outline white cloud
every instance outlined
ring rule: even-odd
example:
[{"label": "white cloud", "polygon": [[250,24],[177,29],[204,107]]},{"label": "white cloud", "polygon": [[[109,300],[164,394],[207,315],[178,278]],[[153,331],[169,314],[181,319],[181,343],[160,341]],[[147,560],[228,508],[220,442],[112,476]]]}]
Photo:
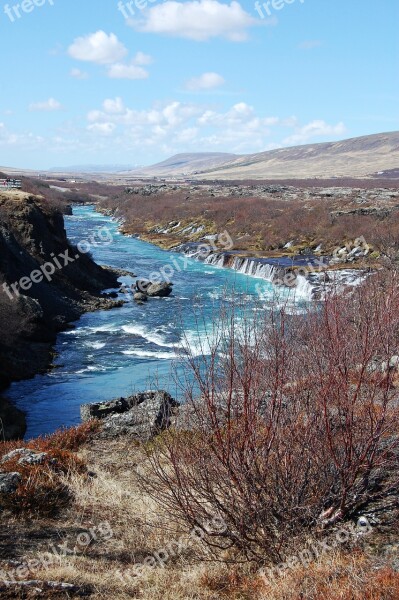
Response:
[{"label": "white cloud", "polygon": [[174,0],[167,0],[164,4],[155,6],[146,11],[143,18],[138,20],[129,19],[129,24],[139,31],[143,32],[156,33],[202,41],[217,37],[221,37],[237,43],[248,39],[248,31],[252,26],[259,25],[259,20],[253,17],[243,9],[239,3],[235,0],[228,4],[221,3],[216,0],[190,0],[186,2],[178,2]]},{"label": "white cloud", "polygon": [[73,58],[77,60],[92,62],[99,64],[111,64],[121,60],[128,54],[126,47],[119,41],[116,35],[112,33],[108,34],[101,30],[95,33],[80,37],[75,39],[68,49],[68,54]]},{"label": "white cloud", "polygon": [[221,75],[212,72],[208,72],[201,75],[201,76],[190,79],[186,84],[186,89],[190,91],[194,91],[209,90],[214,89],[221,86],[225,84],[225,79]]},{"label": "white cloud", "polygon": [[24,150],[36,150],[42,147],[44,142],[46,141],[45,138],[36,135],[31,132],[17,133],[10,132],[2,121],[0,124],[0,146],[7,148],[20,148]]},{"label": "white cloud", "polygon": [[[284,146],[316,141],[321,137],[327,140],[345,132],[344,124],[331,125],[321,119],[302,125],[296,116],[282,117],[270,116],[261,114],[252,106],[244,102],[238,102],[225,111],[216,110],[206,105],[195,103],[186,103],[175,101],[141,110],[126,106],[120,97],[105,99],[100,109],[91,110],[87,115],[89,132],[108,136],[109,144],[121,145],[127,149],[147,153],[150,162],[155,154],[159,155],[160,149],[167,148],[167,153],[209,151],[229,151],[239,153],[254,153]],[[282,141],[283,132],[288,130],[292,133]]]},{"label": "white cloud", "polygon": [[124,112],[125,111],[125,107],[123,102],[121,98],[119,97],[114,98],[116,99],[108,99],[104,100],[103,104],[103,108],[106,113],[111,114],[120,114]]},{"label": "white cloud", "polygon": [[32,103],[29,106],[29,110],[32,111],[41,111],[48,112],[57,111],[62,109],[62,104],[53,98],[52,97],[47,100],[42,102]]},{"label": "white cloud", "polygon": [[111,157],[129,153],[140,157],[140,162],[154,162],[163,156],[181,152],[216,151],[228,151],[238,153],[255,153],[285,146],[333,139],[346,131],[343,123],[331,124],[323,120],[315,120],[308,123],[301,123],[298,117],[289,115],[280,117],[265,114],[245,102],[237,102],[223,111],[208,104],[173,101],[162,104],[158,102],[141,110],[125,104],[122,98],[118,96],[105,99],[100,106],[87,113],[87,121],[83,129],[77,126],[76,121],[64,122],[59,126],[55,135],[44,138],[36,136],[30,132],[12,132],[0,124],[0,146],[6,148],[27,148],[39,151],[44,147],[55,155],[76,152],[83,155]]},{"label": "white cloud", "polygon": [[297,127],[295,133],[283,140],[283,145],[296,145],[303,144],[317,137],[324,137],[328,138],[343,135],[346,133],[346,127],[342,121],[335,125],[330,125],[322,120],[315,120],[302,127]]},{"label": "white cloud", "polygon": [[135,64],[132,62],[129,64],[116,63],[109,66],[107,71],[108,77],[115,79],[129,79],[133,80],[146,79],[149,75],[147,71],[142,67]]},{"label": "white cloud", "polygon": [[116,126],[115,124],[110,122],[105,122],[107,123],[96,123],[89,125],[88,125],[87,129],[95,133],[99,133],[100,135],[104,135],[108,136],[112,134],[114,131]]},{"label": "white cloud", "polygon": [[77,68],[73,68],[70,72],[70,76],[77,79],[82,80],[86,79],[88,78],[88,74],[85,72],[84,72]]},{"label": "white cloud", "polygon": [[137,52],[133,60],[134,64],[139,65],[148,65],[152,64],[153,60],[151,56],[146,54],[142,52]]}]

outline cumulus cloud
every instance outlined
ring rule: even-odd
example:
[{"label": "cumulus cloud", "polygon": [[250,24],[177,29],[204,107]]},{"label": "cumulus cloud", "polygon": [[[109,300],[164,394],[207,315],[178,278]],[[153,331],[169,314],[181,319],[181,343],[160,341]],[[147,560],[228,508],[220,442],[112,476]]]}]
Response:
[{"label": "cumulus cloud", "polygon": [[195,77],[187,81],[185,88],[189,91],[196,91],[209,90],[217,88],[225,84],[225,79],[220,75],[213,72],[203,73],[200,77]]},{"label": "cumulus cloud", "polygon": [[104,100],[103,104],[103,108],[106,113],[111,114],[120,114],[124,112],[125,111],[125,107],[123,102],[121,98],[119,97],[114,98],[116,99],[108,99]]},{"label": "cumulus cloud", "polygon": [[14,133],[8,130],[4,122],[0,122],[0,147],[11,148],[19,148],[32,150],[36,150],[42,147],[45,142],[45,138],[41,136],[36,135],[31,132]]},{"label": "cumulus cloud", "polygon": [[174,0],[167,0],[164,4],[155,6],[146,11],[142,19],[129,19],[129,24],[134,27],[137,31],[162,34],[190,39],[198,41],[205,41],[213,38],[220,37],[235,42],[245,41],[248,37],[248,31],[252,26],[259,25],[259,21],[246,12],[236,0],[227,5],[216,0],[190,0],[186,2],[178,2]]},{"label": "cumulus cloud", "polygon": [[[150,161],[163,148],[165,154],[203,150],[228,151],[239,153],[254,153],[285,146],[315,141],[322,137],[327,140],[345,132],[344,123],[330,124],[321,120],[315,120],[303,125],[296,116],[282,117],[262,114],[246,102],[235,103],[226,110],[217,110],[205,104],[173,101],[161,105],[157,104],[144,110],[140,110],[127,106],[120,97],[105,99],[101,107],[90,111],[87,116],[89,132],[108,136],[109,144],[121,145],[132,151],[142,151],[148,155]],[[281,141],[288,131],[292,134]]]},{"label": "cumulus cloud", "polygon": [[133,62],[137,65],[147,65],[152,64],[153,60],[151,56],[146,54],[142,52],[137,52],[133,60]]},{"label": "cumulus cloud", "polygon": [[318,137],[324,137],[328,138],[342,135],[346,133],[346,127],[342,121],[335,125],[329,125],[323,120],[315,120],[302,127],[297,127],[294,134],[284,139],[283,142],[286,145],[296,145],[303,144]]},{"label": "cumulus cloud", "polygon": [[48,100],[40,102],[32,103],[29,105],[29,110],[32,111],[41,111],[48,112],[57,111],[62,109],[62,104],[53,98],[52,97],[48,99]]},{"label": "cumulus cloud", "polygon": [[92,132],[107,136],[111,135],[114,131],[116,127],[114,123],[108,122],[104,122],[106,123],[96,123],[88,125],[87,129]]},{"label": "cumulus cloud", "polygon": [[111,64],[119,61],[125,57],[128,53],[127,49],[118,39],[116,35],[112,33],[108,34],[101,30],[75,39],[68,49],[68,54],[73,58],[77,60],[92,62],[99,64]]},{"label": "cumulus cloud", "polygon": [[149,73],[142,66],[151,64],[153,61],[152,57],[142,52],[137,52],[134,58],[128,63],[117,63],[113,64],[108,67],[108,77],[115,79],[129,79],[134,80],[145,79],[149,77]]},{"label": "cumulus cloud", "polygon": [[115,79],[129,79],[134,80],[145,79],[149,77],[149,73],[143,68],[131,62],[130,64],[115,63],[108,68],[108,77]]},{"label": "cumulus cloud", "polygon": [[213,151],[228,151],[238,153],[254,153],[280,147],[324,140],[328,141],[346,132],[344,123],[331,124],[323,120],[314,120],[304,124],[295,116],[279,116],[269,115],[245,102],[237,102],[223,109],[204,103],[170,101],[163,104],[157,102],[152,106],[142,109],[126,104],[120,96],[107,98],[97,107],[87,113],[87,120],[83,129],[76,124],[66,123],[58,128],[57,135],[46,138],[39,138],[28,132],[16,134],[7,130],[5,124],[0,125],[0,146],[12,148],[22,144],[26,147],[40,149],[44,146],[58,152],[69,152],[102,153],[106,156],[118,155],[122,152],[140,155],[141,159],[149,162],[157,160],[162,155],[184,152]]}]

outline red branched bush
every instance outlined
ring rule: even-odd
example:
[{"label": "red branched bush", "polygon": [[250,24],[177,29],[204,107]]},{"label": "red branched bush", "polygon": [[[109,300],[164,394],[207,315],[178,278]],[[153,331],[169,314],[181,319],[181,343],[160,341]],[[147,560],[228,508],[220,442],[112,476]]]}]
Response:
[{"label": "red branched bush", "polygon": [[165,433],[150,450],[151,477],[143,478],[143,483],[156,501],[169,510],[169,517],[202,528],[217,515],[226,526],[207,538],[210,545],[226,549],[230,548],[258,563],[279,561],[310,532],[361,514],[365,506],[394,493],[398,482],[398,415],[396,380],[399,343],[399,280],[395,274],[388,278],[376,275],[346,296],[333,295],[321,305],[310,306],[303,315],[291,315],[286,307],[277,304],[261,317],[259,311],[255,317],[238,306],[222,314],[218,326],[212,333],[211,353],[201,358],[189,353],[187,360],[194,379],[185,383],[186,405],[176,429]]}]

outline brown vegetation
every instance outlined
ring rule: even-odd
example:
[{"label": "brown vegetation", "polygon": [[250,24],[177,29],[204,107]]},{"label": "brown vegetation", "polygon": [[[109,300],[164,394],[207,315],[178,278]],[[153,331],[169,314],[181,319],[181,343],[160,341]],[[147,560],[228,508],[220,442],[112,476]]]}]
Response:
[{"label": "brown vegetation", "polygon": [[[349,195],[328,196],[328,188],[289,188],[287,193],[253,194],[231,194],[228,189],[223,193],[223,186],[218,186],[218,195],[213,194],[212,186],[176,186],[174,190],[158,186],[157,191],[147,195],[126,193],[108,188],[109,197],[99,201],[99,207],[125,219],[123,229],[126,233],[139,234],[148,240],[169,247],[190,239],[197,239],[206,233],[219,233],[227,230],[234,241],[235,249],[263,254],[282,249],[287,242],[293,241],[293,247],[288,252],[295,253],[315,249],[321,242],[325,254],[350,241],[363,236],[369,245],[381,252],[393,247],[396,251],[399,237],[399,212],[395,206],[395,197],[390,201],[376,202],[369,198],[358,203],[359,191],[355,187]],[[179,236],[179,230],[193,223],[206,227],[204,231],[196,236]],[[167,227],[170,222],[180,222],[182,226],[165,236],[154,233],[156,227]],[[363,214],[350,212],[374,207],[378,206],[381,211],[374,214]]]},{"label": "brown vegetation", "polygon": [[5,473],[19,472],[22,479],[15,492],[11,494],[4,494],[0,496],[0,510],[9,510],[14,514],[55,515],[63,508],[71,504],[72,494],[64,480],[63,476],[78,473],[82,474],[86,473],[86,465],[76,456],[76,451],[91,438],[94,432],[98,430],[98,425],[94,423],[88,423],[75,428],[60,430],[51,435],[26,442],[17,441],[0,443],[0,458],[17,449],[27,449],[46,454],[43,461],[39,464],[19,464],[20,455],[8,460],[1,465],[1,471]]},{"label": "brown vegetation", "polygon": [[195,380],[184,390],[190,419],[180,424],[180,430],[165,433],[147,455],[152,467],[151,478],[142,477],[145,488],[160,505],[168,510],[170,518],[201,529],[217,515],[225,524],[225,530],[206,538],[210,546],[227,551],[230,560],[243,558],[258,564],[281,562],[313,532],[320,533],[327,526],[357,518],[377,502],[385,499],[388,503],[397,486],[399,409],[397,403],[396,368],[388,368],[399,347],[399,289],[396,275],[389,279],[374,275],[367,285],[344,297],[330,296],[319,310],[309,309],[305,315],[292,317],[282,308],[272,308],[264,319],[245,317],[237,329],[238,310],[224,314],[211,340],[212,354],[199,359],[189,353],[188,361]]}]

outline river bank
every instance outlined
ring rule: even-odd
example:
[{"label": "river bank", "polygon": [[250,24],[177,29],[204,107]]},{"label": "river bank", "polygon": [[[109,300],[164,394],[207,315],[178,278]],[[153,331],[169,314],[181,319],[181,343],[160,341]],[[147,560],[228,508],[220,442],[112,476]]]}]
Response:
[{"label": "river bank", "polygon": [[[93,259],[100,264],[105,264],[119,271],[134,272],[139,279],[152,279],[153,275],[175,264],[173,293],[170,297],[150,299],[145,305],[138,305],[131,294],[120,293],[118,299],[125,303],[117,310],[84,313],[73,329],[59,332],[55,347],[54,370],[37,375],[34,379],[13,384],[6,394],[18,407],[28,413],[28,437],[49,433],[61,426],[77,425],[80,421],[80,407],[82,403],[105,401],[117,396],[128,396],[140,390],[161,386],[173,395],[179,397],[175,375],[183,377],[183,370],[176,370],[183,349],[188,344],[193,352],[199,355],[209,352],[212,336],[211,325],[217,317],[223,304],[231,302],[237,297],[248,307],[248,311],[267,311],[274,298],[276,289],[271,283],[191,259],[182,254],[163,250],[153,244],[119,233],[120,223],[86,205],[75,207],[72,216],[64,217],[69,240],[74,245],[85,236],[89,238],[99,228],[106,227],[113,242],[93,247]],[[300,302],[292,297],[288,289],[280,292],[294,311],[300,310]],[[126,275],[119,278],[128,290],[136,278]]]},{"label": "river bank", "polygon": [[[318,300],[333,289],[342,290],[349,286],[358,285],[370,272],[381,267],[386,253],[391,251],[386,245],[385,234],[386,220],[393,231],[396,227],[398,190],[373,186],[369,189],[342,187],[325,187],[321,181],[320,186],[268,185],[169,184],[163,183],[136,184],[97,202],[98,209],[118,220],[123,234],[135,236],[169,251],[176,251],[220,267],[225,267],[284,286],[295,289],[300,296]],[[209,253],[201,256],[197,248],[204,245],[209,246]],[[232,241],[231,247],[225,248],[223,242],[227,235]]]},{"label": "river bank", "polygon": [[[11,382],[33,377],[38,373],[47,372],[55,358],[53,348],[59,332],[65,330],[85,312],[101,309],[108,309],[123,304],[106,297],[102,292],[105,288],[117,287],[118,274],[96,265],[87,252],[81,252],[69,243],[64,226],[63,214],[56,205],[46,202],[45,198],[21,192],[3,192],[0,197],[0,326],[2,333],[0,345],[0,390],[6,390]],[[23,416],[3,399],[0,404],[0,414],[2,418],[3,436],[7,438],[23,435],[25,429]]]}]

